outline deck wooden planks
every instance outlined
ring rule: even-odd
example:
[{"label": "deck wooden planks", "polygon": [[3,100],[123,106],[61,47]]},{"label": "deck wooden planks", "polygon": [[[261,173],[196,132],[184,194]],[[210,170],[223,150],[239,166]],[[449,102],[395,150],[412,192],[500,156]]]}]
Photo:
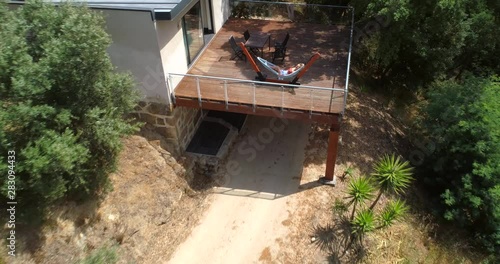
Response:
[{"label": "deck wooden planks", "polygon": [[[347,59],[344,45],[350,35],[341,27],[271,21],[229,19],[187,73],[191,74],[249,80],[254,80],[256,73],[252,70],[249,62],[238,60],[230,60],[233,53],[227,41],[232,34],[238,42],[243,40],[243,32],[247,28],[251,31],[258,31],[271,34],[271,45],[284,34],[289,31],[291,37],[288,44],[287,56],[284,62],[277,61],[277,64],[290,65],[300,62],[306,62],[314,52],[320,52],[322,56],[310,69],[299,82],[303,85],[309,85],[330,88],[335,84],[335,88],[344,88]],[[313,90],[308,88],[297,88],[293,90],[279,86],[263,85],[254,85],[250,83],[227,81],[227,98],[224,89],[224,81],[200,78],[199,84],[202,100],[223,103],[227,101],[233,104],[256,105],[262,107],[282,108],[290,110],[319,112],[333,114],[339,113],[343,110],[344,98],[344,92],[340,91]],[[198,100],[198,92],[196,79],[192,77],[184,77],[177,86],[175,90],[175,96],[179,98]],[[270,59],[272,53],[265,49],[265,59]],[[270,78],[274,78],[271,73],[260,67]]]}]

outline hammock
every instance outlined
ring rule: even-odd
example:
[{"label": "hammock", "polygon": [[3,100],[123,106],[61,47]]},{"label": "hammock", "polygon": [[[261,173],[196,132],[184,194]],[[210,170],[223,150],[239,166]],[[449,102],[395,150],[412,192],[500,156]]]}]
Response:
[{"label": "hammock", "polygon": [[257,57],[257,60],[267,69],[276,74],[277,78],[280,80],[288,80],[294,78],[297,74],[301,72],[305,65],[304,64],[291,73],[286,72],[282,72],[282,73],[276,71],[273,67],[277,67],[276,65],[260,57]]}]

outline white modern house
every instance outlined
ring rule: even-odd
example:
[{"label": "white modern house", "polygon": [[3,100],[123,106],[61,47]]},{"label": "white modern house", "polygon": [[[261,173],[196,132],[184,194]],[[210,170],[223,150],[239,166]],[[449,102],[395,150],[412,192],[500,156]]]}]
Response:
[{"label": "white modern house", "polygon": [[[121,71],[127,71],[132,74],[143,97],[141,101],[141,108],[137,110],[140,118],[154,125],[161,134],[167,137],[172,146],[172,150],[182,150],[194,132],[200,116],[200,109],[190,109],[178,108],[174,110],[171,97],[172,92],[167,85],[166,73],[185,73],[212,37],[223,25],[230,15],[230,9],[229,0],[149,0],[145,1],[135,0],[90,0],[86,1],[71,1],[77,4],[84,4],[97,11],[102,12],[106,21],[107,32],[111,35],[112,43],[109,49],[109,54],[114,65]],[[11,7],[22,5],[24,1],[15,1],[8,1]],[[63,2],[58,0],[49,1],[55,4]],[[179,117],[185,121],[180,122]]]},{"label": "white modern house", "polygon": [[171,96],[176,83],[171,83],[172,88],[167,85],[167,73],[187,73],[188,69],[196,59],[215,33],[221,28],[230,15],[230,5],[228,0],[149,0],[145,1],[131,0],[89,0],[84,2],[90,7],[103,13],[106,20],[107,31],[111,36],[113,42],[109,49],[109,54],[113,63],[120,70],[131,72],[143,97],[137,112],[140,119],[154,126],[156,131],[168,139],[170,151],[179,153],[183,151],[192,137],[201,119],[201,110],[197,109],[181,107],[174,108]]},{"label": "white modern house", "polygon": [[[347,101],[353,35],[354,11],[353,7],[299,3],[240,0],[88,0],[71,2],[77,4],[84,4],[105,16],[107,31],[111,36],[112,43],[108,51],[112,61],[119,71],[126,71],[132,74],[142,95],[142,99],[135,113],[142,121],[146,121],[157,132],[166,138],[168,150],[180,155],[185,149],[208,110],[302,120],[328,124],[330,128],[327,162],[325,176],[326,182],[333,181],[340,128]],[[259,67],[248,52],[241,60],[233,59],[238,47],[234,48],[234,38],[238,39],[241,51],[257,47],[261,57],[272,58],[277,49],[271,47],[281,43],[285,35],[291,35],[287,50],[281,61],[282,65],[307,62],[300,76],[309,70],[299,85],[296,81],[290,83],[263,77]],[[10,0],[11,7],[22,5],[24,1]],[[60,0],[44,0],[56,4],[64,2]],[[245,35],[250,30],[255,39]],[[293,93],[287,93],[285,87],[293,89]],[[233,7],[234,17],[229,19]],[[322,58],[313,64],[320,54]],[[259,77],[256,82],[256,71]]]},{"label": "white modern house", "polygon": [[[95,10],[102,12],[106,20],[107,31],[111,36],[113,42],[109,50],[112,61],[120,70],[130,71],[138,83],[146,101],[170,104],[170,100],[165,78],[165,73],[169,72],[178,73],[186,73],[189,66],[209,41],[209,37],[220,29],[229,16],[229,0],[149,0],[145,1],[135,0],[89,0],[85,1],[70,1],[76,4],[85,4]],[[25,1],[9,1],[10,6],[22,5]],[[49,1],[56,4],[64,1],[55,0]]]},{"label": "white modern house", "polygon": [[165,77],[167,72],[178,73],[186,73],[190,65],[208,42],[211,36],[220,29],[229,16],[229,2],[225,0],[149,0],[145,1],[129,0],[90,0],[86,2],[89,7],[100,10],[104,14],[107,24],[107,31],[111,35],[113,42],[109,50],[112,61],[120,70],[131,71],[137,82],[144,97],[144,101],[171,105],[171,102]]},{"label": "white modern house", "polygon": [[[113,63],[117,66],[119,70],[130,71],[134,77],[142,94],[143,98],[137,113],[141,119],[153,125],[158,133],[166,137],[169,144],[168,148],[172,152],[180,153],[185,149],[201,120],[201,110],[181,107],[173,108],[172,97],[172,88],[167,85],[167,73],[186,73],[191,65],[216,32],[221,28],[230,15],[229,0],[150,0],[146,1],[130,0],[88,0],[87,5],[92,8],[100,11],[105,15],[107,30],[113,41],[109,49],[109,54]],[[174,88],[176,83],[170,83]]]},{"label": "white modern house", "polygon": [[[149,0],[145,1],[135,0],[90,0],[86,1],[71,1],[77,4],[84,4],[97,11],[102,13],[106,21],[107,32],[111,35],[112,43],[108,51],[112,61],[119,71],[126,71],[132,74],[142,95],[142,100],[137,112],[140,119],[153,125],[158,132],[166,137],[171,151],[181,152],[185,148],[195,131],[201,117],[201,110],[181,107],[173,108],[171,88],[167,85],[166,73],[185,73],[213,36],[223,25],[230,15],[230,7],[229,0]],[[24,1],[15,1],[8,1],[11,7],[22,5]],[[49,1],[55,4],[63,2],[58,0]],[[174,88],[176,83],[171,83]]]}]

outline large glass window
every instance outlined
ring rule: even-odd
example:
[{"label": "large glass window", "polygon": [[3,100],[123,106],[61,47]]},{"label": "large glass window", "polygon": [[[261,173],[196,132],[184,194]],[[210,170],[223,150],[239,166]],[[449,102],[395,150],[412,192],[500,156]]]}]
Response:
[{"label": "large glass window", "polygon": [[190,64],[202,49],[204,45],[203,28],[200,2],[198,2],[190,9],[182,19],[183,25],[183,30],[187,56],[188,62]]}]

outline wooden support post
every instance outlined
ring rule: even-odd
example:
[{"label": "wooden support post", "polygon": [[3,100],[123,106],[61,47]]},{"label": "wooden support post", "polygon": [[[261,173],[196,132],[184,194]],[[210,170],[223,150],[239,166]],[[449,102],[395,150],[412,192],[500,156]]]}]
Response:
[{"label": "wooden support post", "polygon": [[334,175],[338,149],[338,144],[340,128],[340,123],[336,122],[331,125],[329,134],[329,138],[327,156],[325,176],[322,178],[320,178],[320,182],[324,184],[334,185],[336,184],[336,180]]}]

